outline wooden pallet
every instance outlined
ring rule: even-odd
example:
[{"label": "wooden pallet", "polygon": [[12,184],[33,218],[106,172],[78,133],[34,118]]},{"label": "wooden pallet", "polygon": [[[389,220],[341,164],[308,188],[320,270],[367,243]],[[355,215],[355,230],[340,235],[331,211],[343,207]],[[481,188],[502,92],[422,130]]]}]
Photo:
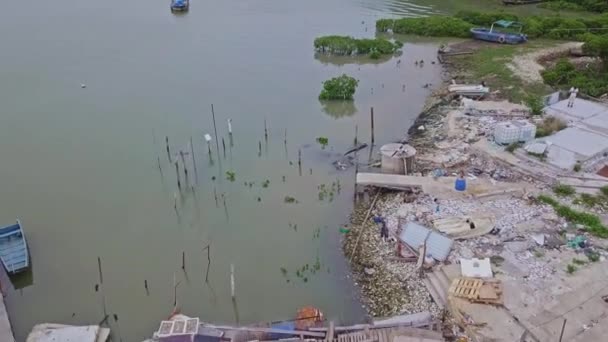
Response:
[{"label": "wooden pallet", "polygon": [[488,281],[474,278],[460,277],[455,279],[454,279],[448,291],[449,294],[455,297],[464,298],[472,302],[495,305],[503,305],[502,288],[502,284],[498,281]]}]

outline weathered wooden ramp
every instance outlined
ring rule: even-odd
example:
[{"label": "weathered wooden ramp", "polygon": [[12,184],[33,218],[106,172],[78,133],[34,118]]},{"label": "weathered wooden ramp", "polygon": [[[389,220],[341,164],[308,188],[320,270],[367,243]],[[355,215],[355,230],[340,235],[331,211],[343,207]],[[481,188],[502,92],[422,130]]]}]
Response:
[{"label": "weathered wooden ramp", "polygon": [[340,335],[332,342],[433,342],[444,341],[441,333],[437,331],[408,327],[400,327],[396,328],[373,329],[366,331],[361,331]]}]

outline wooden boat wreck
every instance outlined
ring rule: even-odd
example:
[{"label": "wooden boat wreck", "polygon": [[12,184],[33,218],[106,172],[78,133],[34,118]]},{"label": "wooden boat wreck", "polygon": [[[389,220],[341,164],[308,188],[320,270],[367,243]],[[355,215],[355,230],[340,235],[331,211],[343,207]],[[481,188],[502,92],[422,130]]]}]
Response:
[{"label": "wooden boat wreck", "polygon": [[[490,28],[473,28],[469,31],[472,33],[474,39],[505,44],[517,44],[526,42],[528,39],[527,35],[523,34],[522,31],[523,25],[518,22],[500,20],[493,23]],[[516,33],[497,30],[495,30],[495,25],[506,29],[514,27],[519,29]]]},{"label": "wooden boat wreck", "polygon": [[15,224],[0,228],[0,259],[4,267],[9,274],[15,274],[26,270],[30,267],[29,253],[27,243],[23,229],[19,220],[17,220]]}]

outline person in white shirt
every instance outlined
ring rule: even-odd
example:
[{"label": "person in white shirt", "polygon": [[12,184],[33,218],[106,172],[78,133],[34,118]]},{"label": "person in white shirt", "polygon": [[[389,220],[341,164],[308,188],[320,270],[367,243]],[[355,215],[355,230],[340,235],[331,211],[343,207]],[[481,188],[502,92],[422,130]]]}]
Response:
[{"label": "person in white shirt", "polygon": [[570,90],[570,93],[568,101],[568,107],[573,107],[575,99],[576,99],[578,91],[578,88],[573,88],[573,86]]}]

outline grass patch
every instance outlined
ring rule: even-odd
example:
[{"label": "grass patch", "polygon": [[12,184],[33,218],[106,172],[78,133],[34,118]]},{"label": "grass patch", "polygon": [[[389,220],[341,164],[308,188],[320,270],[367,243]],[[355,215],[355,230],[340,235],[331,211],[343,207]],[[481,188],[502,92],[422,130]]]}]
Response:
[{"label": "grass patch", "polygon": [[527,154],[538,159],[540,160],[538,161],[544,162],[546,159],[546,155],[543,153],[536,153],[528,151],[527,150]]},{"label": "grass patch", "polygon": [[557,214],[572,223],[584,225],[589,233],[600,238],[608,238],[608,228],[603,225],[599,217],[590,213],[580,212],[561,204],[551,197],[545,195],[541,195],[536,198],[541,202],[553,206]]},{"label": "grass patch", "polygon": [[592,65],[585,67],[578,68],[567,59],[561,59],[552,67],[547,69],[541,73],[545,82],[546,83],[557,88],[568,89],[571,87],[579,88],[580,92],[594,97],[598,97],[608,92],[608,72],[603,69],[601,65]]},{"label": "grass patch", "polygon": [[577,271],[577,267],[571,264],[568,264],[566,270],[566,271],[568,274],[572,274]]},{"label": "grass patch", "polygon": [[595,207],[601,203],[600,199],[596,196],[590,195],[592,194],[582,193],[579,198],[580,199],[580,203],[589,208]]},{"label": "grass patch", "polygon": [[600,259],[600,254],[596,252],[593,251],[586,254],[586,255],[590,262],[598,262]]},{"label": "grass patch", "polygon": [[503,45],[484,45],[475,51],[472,55],[458,56],[450,57],[454,67],[466,78],[476,82],[485,81],[492,91],[499,90],[501,97],[508,99],[515,103],[520,103],[533,98],[539,98],[551,91],[551,88],[542,83],[533,83],[525,82],[520,78],[507,66],[512,60],[515,55],[524,54],[533,51],[538,48],[550,46],[554,44],[546,41],[538,41],[534,42],[528,42],[525,46]]},{"label": "grass patch", "polygon": [[537,125],[536,133],[535,138],[539,138],[547,136],[564,129],[567,127],[567,124],[563,121],[555,117],[546,117],[541,123]]},{"label": "grass patch", "polygon": [[573,258],[572,261],[573,264],[578,265],[583,265],[587,264],[587,261],[581,259]]},{"label": "grass patch", "polygon": [[543,251],[541,250],[536,249],[534,252],[534,256],[537,258],[541,258],[545,255]]},{"label": "grass patch", "polygon": [[515,142],[510,144],[505,148],[505,152],[506,151],[510,153],[514,153],[514,151],[522,146],[522,143],[518,142]]},{"label": "grass patch", "polygon": [[580,172],[582,167],[580,162],[577,161],[573,168],[573,171],[576,172]]},{"label": "grass patch", "polygon": [[556,195],[564,197],[570,196],[574,194],[576,192],[574,187],[564,184],[557,184],[553,187],[553,191]]}]

